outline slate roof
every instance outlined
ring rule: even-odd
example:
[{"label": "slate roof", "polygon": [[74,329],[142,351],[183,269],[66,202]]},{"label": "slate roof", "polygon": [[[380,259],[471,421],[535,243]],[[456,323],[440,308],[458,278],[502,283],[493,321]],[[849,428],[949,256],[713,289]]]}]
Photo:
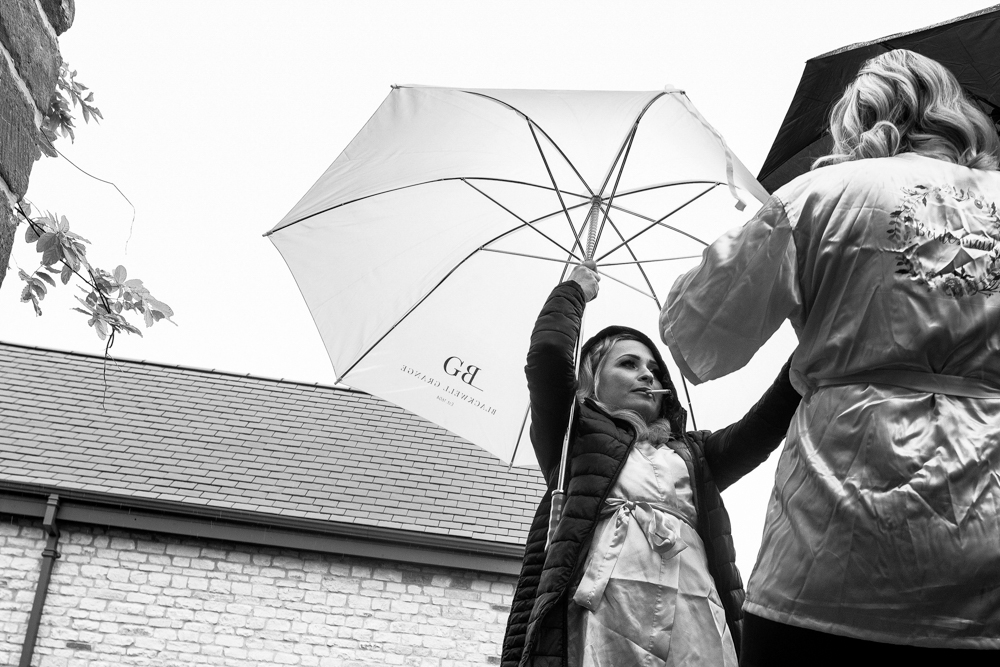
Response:
[{"label": "slate roof", "polygon": [[21,483],[172,502],[203,509],[207,507],[404,530],[515,545],[523,544],[533,512],[545,488],[536,469],[509,468],[486,452],[432,424],[376,397],[352,390],[135,361],[105,361],[103,357],[0,343],[0,483]]}]

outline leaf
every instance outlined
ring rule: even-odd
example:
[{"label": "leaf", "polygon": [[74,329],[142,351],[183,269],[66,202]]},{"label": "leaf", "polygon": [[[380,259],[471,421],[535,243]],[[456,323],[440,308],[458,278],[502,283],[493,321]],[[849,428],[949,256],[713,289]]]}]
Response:
[{"label": "leaf", "polygon": [[51,286],[55,288],[56,284],[52,277],[46,273],[40,273],[42,272],[36,274],[38,277]]},{"label": "leaf", "polygon": [[48,249],[43,253],[42,264],[49,265],[55,264],[63,259],[63,253],[61,248],[57,245]]},{"label": "leaf", "polygon": [[35,225],[29,223],[25,231],[25,242],[29,243],[33,243],[37,241],[40,237],[36,229]]},{"label": "leaf", "polygon": [[162,313],[163,316],[168,318],[173,316],[174,312],[171,307],[164,303],[154,299],[150,299],[151,304],[155,307],[158,312]]},{"label": "leaf", "polygon": [[91,242],[87,239],[73,232],[65,232],[65,236],[71,239],[82,241],[89,244]]},{"label": "leaf", "polygon": [[155,322],[154,317],[151,311],[147,309],[144,313],[144,320],[147,328],[152,326]]},{"label": "leaf", "polygon": [[105,340],[108,336],[108,332],[109,333],[107,324],[101,319],[97,319],[95,322],[95,326],[97,333],[101,340]]},{"label": "leaf", "polygon": [[127,275],[126,268],[122,265],[118,265],[115,269],[113,274],[116,282],[120,284],[125,282]]},{"label": "leaf", "polygon": [[73,274],[73,270],[69,264],[64,264],[61,271],[60,276],[61,281],[64,285],[68,283],[71,278]]},{"label": "leaf", "polygon": [[57,137],[48,127],[41,127],[41,133],[36,135],[36,144],[43,153],[49,157],[58,157],[58,153],[53,144]]},{"label": "leaf", "polygon": [[40,226],[44,231],[53,231],[55,223],[54,221],[53,214],[46,212],[46,214],[37,218],[35,221],[36,225]]},{"label": "leaf", "polygon": [[45,232],[39,239],[36,244],[36,250],[39,252],[43,252],[58,244],[59,238],[55,233],[49,232]]},{"label": "leaf", "polygon": [[81,260],[73,250],[68,248],[63,248],[63,260],[69,265],[74,272],[80,270]]}]

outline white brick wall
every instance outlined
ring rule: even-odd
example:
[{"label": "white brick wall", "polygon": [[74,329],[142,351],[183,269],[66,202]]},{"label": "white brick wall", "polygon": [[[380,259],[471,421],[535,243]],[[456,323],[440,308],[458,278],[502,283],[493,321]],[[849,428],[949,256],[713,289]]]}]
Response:
[{"label": "white brick wall", "polygon": [[39,573],[40,557],[45,541],[40,525],[21,525],[11,522],[10,517],[0,517],[0,586],[0,665],[17,665],[20,654],[21,645],[32,603]]},{"label": "white brick wall", "polygon": [[[375,665],[404,665],[431,667],[498,664],[503,633],[516,578],[508,576],[254,546],[61,524],[60,559],[56,561],[33,663],[37,667],[110,667],[114,665],[189,667],[193,665],[353,667]],[[0,664],[17,664],[35,588],[44,541],[39,522],[0,516]]]}]

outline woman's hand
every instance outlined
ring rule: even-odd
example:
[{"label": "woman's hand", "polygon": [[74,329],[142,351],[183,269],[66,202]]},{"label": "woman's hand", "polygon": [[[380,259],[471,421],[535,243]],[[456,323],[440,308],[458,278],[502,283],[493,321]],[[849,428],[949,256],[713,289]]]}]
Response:
[{"label": "woman's hand", "polygon": [[598,295],[600,277],[596,272],[597,265],[595,261],[591,260],[587,260],[573,269],[568,279],[577,283],[582,289],[587,302],[592,301]]}]

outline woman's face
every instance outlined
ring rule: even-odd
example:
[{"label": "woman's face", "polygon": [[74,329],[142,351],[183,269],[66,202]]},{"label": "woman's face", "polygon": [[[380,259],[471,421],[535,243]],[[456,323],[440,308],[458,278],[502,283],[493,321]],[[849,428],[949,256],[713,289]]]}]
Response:
[{"label": "woman's face", "polygon": [[631,340],[620,340],[613,345],[599,373],[597,387],[597,399],[614,409],[630,409],[641,415],[648,424],[654,421],[660,413],[662,394],[652,394],[647,390],[663,388],[656,375],[660,370],[658,364],[647,347],[639,341]]}]

